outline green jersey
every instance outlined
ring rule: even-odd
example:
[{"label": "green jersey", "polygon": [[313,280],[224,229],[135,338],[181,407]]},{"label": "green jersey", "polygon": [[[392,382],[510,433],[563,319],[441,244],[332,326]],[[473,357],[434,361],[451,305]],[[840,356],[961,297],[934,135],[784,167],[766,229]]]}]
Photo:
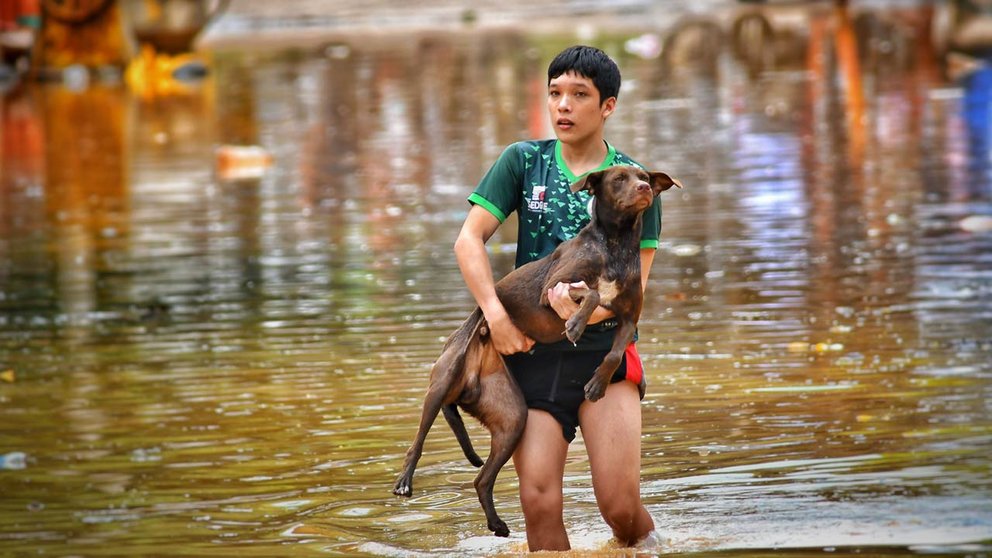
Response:
[{"label": "green jersey", "polygon": [[[516,210],[519,218],[516,258],[517,267],[551,253],[558,244],[575,236],[590,220],[587,208],[591,195],[585,191],[571,193],[570,186],[582,177],[573,174],[564,162],[561,153],[561,144],[556,140],[517,142],[506,148],[468,199],[470,203],[482,206],[496,217],[501,223]],[[661,219],[660,200],[656,198],[653,206],[642,215],[641,248],[658,248]],[[592,172],[618,165],[640,165],[607,143],[608,153],[602,164]]]},{"label": "green jersey", "polygon": [[[569,170],[561,155],[561,145],[557,140],[520,141],[507,147],[490,169],[468,199],[470,203],[481,206],[492,214],[502,223],[516,210],[519,219],[516,258],[517,267],[550,254],[561,243],[575,236],[590,220],[587,207],[591,196],[587,191],[571,192],[570,186],[581,178]],[[567,340],[549,346],[557,350],[601,350],[610,348],[615,332],[616,320],[607,320],[590,326],[574,348]],[[661,222],[661,207],[659,199],[655,198],[654,204],[642,216],[641,248],[658,248]],[[593,172],[617,165],[640,165],[607,143],[608,153],[602,164]]]}]

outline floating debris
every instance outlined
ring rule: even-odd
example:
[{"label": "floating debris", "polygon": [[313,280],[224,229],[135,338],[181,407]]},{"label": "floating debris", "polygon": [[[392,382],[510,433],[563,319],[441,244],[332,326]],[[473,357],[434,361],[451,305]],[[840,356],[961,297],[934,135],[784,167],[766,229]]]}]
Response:
[{"label": "floating debris", "polygon": [[232,179],[255,178],[261,177],[264,173],[273,163],[272,155],[264,148],[260,146],[246,146],[224,145],[216,148],[216,163],[218,175],[223,179]]},{"label": "floating debris", "polygon": [[684,257],[689,257],[697,255],[703,251],[702,247],[698,245],[692,244],[682,244],[676,246],[672,248],[672,253],[677,256]]},{"label": "floating debris", "polygon": [[992,231],[992,216],[987,216],[977,215],[975,216],[970,216],[963,219],[959,222],[959,227],[964,230],[970,232],[987,232]]},{"label": "floating debris", "polygon": [[788,343],[787,348],[788,352],[793,353],[803,353],[810,352],[817,353],[836,352],[844,350],[844,345],[840,343],[827,343],[823,342],[812,344],[805,342],[798,341]]},{"label": "floating debris", "polygon": [[26,468],[27,458],[25,452],[15,451],[0,456],[0,470],[22,470]]},{"label": "floating debris", "polygon": [[842,351],[844,348],[843,344],[839,343],[825,343],[821,342],[811,346],[811,350],[818,353],[833,352]]}]

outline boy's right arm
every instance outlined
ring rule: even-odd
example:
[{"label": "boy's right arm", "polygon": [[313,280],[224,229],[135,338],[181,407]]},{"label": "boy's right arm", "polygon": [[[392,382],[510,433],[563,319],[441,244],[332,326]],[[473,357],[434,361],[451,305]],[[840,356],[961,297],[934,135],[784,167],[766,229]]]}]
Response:
[{"label": "boy's right arm", "polygon": [[530,350],[534,342],[514,326],[495,292],[495,283],[489,258],[484,245],[500,225],[499,220],[483,207],[473,204],[455,242],[454,250],[459,267],[466,284],[482,311],[489,325],[495,349],[502,354],[511,354]]}]

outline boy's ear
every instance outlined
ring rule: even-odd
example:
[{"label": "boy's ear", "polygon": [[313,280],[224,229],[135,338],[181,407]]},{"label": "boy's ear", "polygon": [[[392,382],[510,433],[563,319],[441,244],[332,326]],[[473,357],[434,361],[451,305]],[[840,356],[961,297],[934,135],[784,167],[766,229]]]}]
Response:
[{"label": "boy's ear", "polygon": [[609,117],[615,110],[617,101],[616,97],[610,97],[603,102],[601,106],[602,117],[605,119]]},{"label": "boy's ear", "polygon": [[655,195],[657,195],[664,191],[669,189],[673,186],[679,188],[683,188],[683,186],[679,180],[671,177],[667,174],[662,172],[651,172],[650,175],[651,179],[650,183]]},{"label": "boy's ear", "polygon": [[590,173],[571,185],[571,191],[574,193],[583,190],[588,190],[591,194],[595,195],[597,189],[601,183],[603,175],[606,171],[599,171]]}]

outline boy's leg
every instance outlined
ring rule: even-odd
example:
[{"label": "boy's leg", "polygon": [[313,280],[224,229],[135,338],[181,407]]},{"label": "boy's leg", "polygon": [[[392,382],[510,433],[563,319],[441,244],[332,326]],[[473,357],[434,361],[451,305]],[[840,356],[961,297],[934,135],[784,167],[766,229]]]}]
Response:
[{"label": "boy's leg", "polygon": [[615,536],[622,544],[633,545],[654,529],[654,522],[640,500],[641,418],[640,399],[637,386],[629,381],[621,381],[609,385],[605,396],[597,402],[583,402],[578,413],[583,437],[589,457],[594,491],[601,514],[613,530]]},{"label": "boy's leg", "polygon": [[562,427],[548,412],[530,408],[524,434],[513,456],[513,461],[519,482],[521,504],[525,519],[528,544],[530,551],[549,550],[568,550],[570,546],[563,522],[563,502],[562,485],[568,445],[562,434]]}]

